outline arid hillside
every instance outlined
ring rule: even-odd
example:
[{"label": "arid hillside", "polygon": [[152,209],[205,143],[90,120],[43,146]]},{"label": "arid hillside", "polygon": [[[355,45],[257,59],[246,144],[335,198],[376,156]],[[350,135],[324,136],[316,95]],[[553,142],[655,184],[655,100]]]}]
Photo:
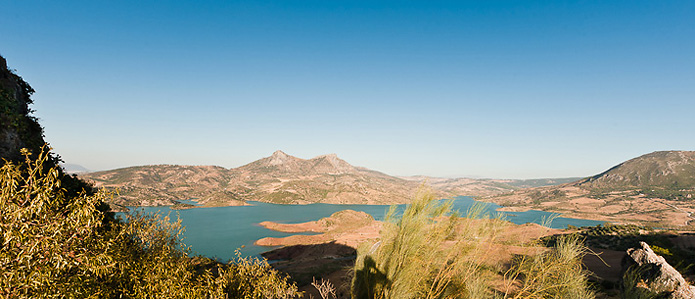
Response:
[{"label": "arid hillside", "polygon": [[[246,201],[256,201],[289,204],[328,203],[345,204],[395,204],[408,202],[420,183],[391,176],[375,171],[351,165],[333,154],[320,156],[310,159],[302,159],[288,155],[281,151],[277,151],[270,156],[237,168],[229,169],[216,166],[155,165],[131,167],[113,170],[82,174],[80,176],[92,182],[98,187],[102,187],[118,192],[111,203],[121,206],[148,206],[173,205],[182,200],[194,199],[197,203],[207,206],[239,205]],[[442,197],[451,195],[441,192]]]},{"label": "arid hillside", "polygon": [[524,189],[505,194],[486,197],[484,200],[506,206],[508,210],[517,210],[536,209],[562,213],[569,217],[587,218],[605,220],[617,223],[628,223],[650,225],[658,227],[671,227],[685,229],[693,229],[692,214],[695,210],[695,151],[662,151],[648,154],[629,160],[595,176],[562,185]]},{"label": "arid hillside", "polygon": [[400,177],[407,180],[422,182],[433,188],[449,194],[473,196],[488,196],[501,194],[520,189],[527,188],[536,187],[557,185],[576,181],[581,178],[565,178],[543,179],[528,179],[524,180],[512,179],[485,179],[463,178],[443,178],[423,176]]}]

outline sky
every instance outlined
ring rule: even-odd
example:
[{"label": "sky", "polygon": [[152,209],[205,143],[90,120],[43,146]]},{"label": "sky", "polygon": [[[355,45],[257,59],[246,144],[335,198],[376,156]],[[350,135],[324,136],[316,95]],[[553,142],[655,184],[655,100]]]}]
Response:
[{"label": "sky", "polygon": [[447,177],[521,178],[579,177],[594,175],[628,159],[658,150],[695,150],[695,1],[167,1],[0,1],[0,55],[35,89],[33,110],[45,129],[45,138],[67,163],[79,164],[93,171],[148,164],[216,165],[234,168],[272,154],[276,149],[304,159],[333,152],[349,163],[395,175],[425,175]]}]

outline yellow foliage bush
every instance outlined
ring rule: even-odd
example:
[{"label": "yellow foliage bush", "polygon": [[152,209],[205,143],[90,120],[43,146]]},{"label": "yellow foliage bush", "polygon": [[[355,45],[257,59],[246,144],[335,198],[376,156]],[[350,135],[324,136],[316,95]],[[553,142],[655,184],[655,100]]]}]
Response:
[{"label": "yellow foliage bush", "polygon": [[49,155],[42,152],[35,161],[30,159],[30,153],[23,151],[27,161],[19,165],[7,162],[0,169],[0,298],[295,298],[300,295],[295,285],[288,282],[286,277],[274,270],[264,261],[239,257],[226,265],[202,258],[209,266],[202,270],[188,255],[189,250],[181,241],[182,228],[180,221],[172,223],[165,217],[153,214],[136,214],[127,216],[126,221],[117,220],[98,209],[109,195],[102,191],[90,196],[84,194],[67,199],[61,186],[57,169],[43,166]]}]

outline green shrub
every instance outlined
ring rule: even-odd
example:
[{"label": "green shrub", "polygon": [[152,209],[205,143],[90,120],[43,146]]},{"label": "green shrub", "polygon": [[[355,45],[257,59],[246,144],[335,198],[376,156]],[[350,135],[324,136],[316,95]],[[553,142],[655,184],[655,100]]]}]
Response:
[{"label": "green shrub", "polygon": [[[188,249],[181,241],[182,226],[180,222],[169,222],[167,218],[154,214],[137,214],[127,216],[127,221],[115,220],[99,209],[109,194],[102,191],[92,195],[66,196],[57,169],[43,167],[50,154],[41,152],[36,160],[31,160],[29,152],[23,151],[27,161],[21,166],[8,162],[0,168],[0,298],[293,298],[298,296],[297,288],[265,262],[237,257],[235,261],[226,265],[202,258],[188,258]],[[209,266],[201,269],[195,260],[201,260]]]}]

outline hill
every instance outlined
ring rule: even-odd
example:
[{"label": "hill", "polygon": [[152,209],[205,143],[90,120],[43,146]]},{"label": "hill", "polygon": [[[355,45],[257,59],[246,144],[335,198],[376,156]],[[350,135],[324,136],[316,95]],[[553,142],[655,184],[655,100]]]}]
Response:
[{"label": "hill", "polygon": [[695,185],[695,151],[658,151],[629,160],[614,167],[600,174],[583,180],[575,184],[586,188],[599,189],[643,188],[652,187],[671,189],[693,188]]},{"label": "hill", "polygon": [[405,180],[387,175],[380,172],[353,166],[333,154],[320,156],[306,160],[288,155],[281,151],[277,151],[270,156],[237,168],[230,170],[231,178],[227,189],[247,200],[256,200],[266,202],[295,204],[320,203],[349,204],[386,204],[405,203],[409,201],[419,184],[415,182]]},{"label": "hill", "polygon": [[67,164],[61,163],[61,166],[65,172],[71,174],[84,173],[91,172],[90,170],[80,165],[76,164]]},{"label": "hill", "polygon": [[562,213],[572,217],[599,219],[620,223],[644,224],[661,227],[693,227],[692,216],[695,209],[695,151],[660,151],[644,155],[619,164],[602,173],[570,183],[553,186],[539,187],[519,190],[506,194],[487,197],[484,200],[507,206],[509,210],[536,209]]},{"label": "hill", "polygon": [[113,190],[117,190],[119,196],[115,196],[111,203],[121,206],[152,206],[173,205],[177,204],[182,200],[197,198],[200,204],[211,206],[244,204],[232,194],[224,191],[229,181],[230,175],[227,169],[216,166],[191,166],[169,165],[148,165],[82,174],[79,176],[94,183],[98,187],[102,187]]},{"label": "hill", "polygon": [[118,191],[118,195],[111,202],[120,206],[147,206],[174,205],[183,200],[195,199],[197,203],[206,206],[223,206],[244,204],[245,200],[287,204],[330,203],[341,204],[392,204],[408,202],[420,183],[405,180],[364,168],[353,166],[333,154],[320,156],[305,160],[277,151],[272,155],[237,168],[228,169],[216,166],[148,165],[83,174],[79,176],[94,183],[96,186]]},{"label": "hill", "polygon": [[484,196],[506,193],[531,185],[535,186],[560,183],[569,179],[504,180],[459,178],[454,179],[419,176],[411,177],[396,177],[362,167],[353,166],[334,154],[323,155],[308,159],[298,158],[277,150],[272,155],[239,167],[230,169],[214,166],[153,165],[131,167],[91,173],[80,173],[80,177],[90,180],[97,186],[117,190],[119,194],[111,203],[121,206],[147,206],[174,205],[183,200],[195,198],[198,203],[205,206],[239,205],[246,201],[255,201],[286,204],[330,203],[335,204],[397,204],[409,202],[416,189],[424,182],[433,188],[440,198],[462,195],[475,196]]},{"label": "hill", "polygon": [[579,178],[534,179],[519,180],[515,179],[484,179],[462,178],[443,178],[423,176],[413,176],[409,177],[401,177],[401,178],[414,181],[423,182],[435,189],[449,194],[475,196],[490,196],[525,188],[557,185],[578,180]]}]

